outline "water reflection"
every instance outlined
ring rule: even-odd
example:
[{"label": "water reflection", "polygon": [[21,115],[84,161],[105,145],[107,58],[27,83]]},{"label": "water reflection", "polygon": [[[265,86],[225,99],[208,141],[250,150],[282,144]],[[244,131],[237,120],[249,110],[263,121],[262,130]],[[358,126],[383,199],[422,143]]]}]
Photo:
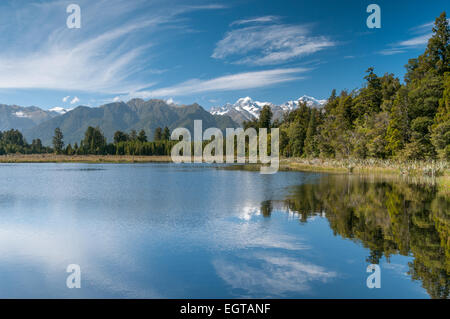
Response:
[{"label": "water reflection", "polygon": [[430,184],[414,183],[370,177],[365,178],[345,175],[329,175],[322,177],[317,183],[294,186],[284,202],[262,202],[261,209],[263,216],[270,216],[274,206],[281,204],[290,211],[295,212],[299,221],[305,223],[315,216],[325,216],[334,234],[361,244],[370,251],[366,259],[367,263],[379,263],[383,256],[389,261],[392,255],[414,256],[412,262],[408,263],[407,273],[411,279],[421,281],[422,286],[432,298],[448,298],[450,283],[450,198],[438,193],[436,187]]},{"label": "water reflection", "polygon": [[234,289],[244,290],[240,297],[254,297],[264,298],[278,296],[284,296],[288,293],[309,293],[313,286],[319,282],[326,283],[337,276],[336,272],[328,270],[321,266],[306,262],[281,254],[275,254],[274,253],[256,253],[245,256],[233,261],[222,258],[217,259],[213,263],[219,276],[229,285]]},{"label": "water reflection", "polygon": [[[210,168],[169,165],[59,164],[0,165],[0,297],[7,298],[100,298],[224,298],[249,297],[306,298],[399,298],[448,297],[449,259],[449,199],[438,195],[436,188],[382,179],[367,179],[354,176],[328,176],[315,173],[281,172],[270,176],[252,172],[226,171]],[[366,285],[366,266],[373,262],[379,262],[383,271],[382,289],[368,289]],[[82,289],[68,289],[65,284],[67,264],[79,264],[82,269]]]}]

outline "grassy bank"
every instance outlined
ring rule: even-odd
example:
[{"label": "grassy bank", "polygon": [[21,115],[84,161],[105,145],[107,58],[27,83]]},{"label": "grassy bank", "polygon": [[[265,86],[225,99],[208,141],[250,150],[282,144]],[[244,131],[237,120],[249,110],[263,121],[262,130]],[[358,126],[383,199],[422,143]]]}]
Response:
[{"label": "grassy bank", "polygon": [[125,156],[117,155],[71,155],[73,156],[66,155],[44,154],[30,154],[28,155],[18,154],[12,155],[4,155],[0,156],[0,163],[135,163],[164,162],[171,162],[170,156],[137,156],[123,155]]},{"label": "grassy bank", "polygon": [[[310,172],[343,173],[348,174],[348,173],[364,175],[380,175],[389,178],[395,178],[402,177],[402,180],[415,183],[435,183],[439,189],[439,193],[450,196],[450,163],[441,161],[436,162],[428,161],[400,161],[371,159],[367,160],[345,159],[340,160],[328,159],[284,158],[280,160],[280,171],[299,171]],[[225,169],[232,170],[238,170],[259,171],[261,164],[242,164],[225,167]]]},{"label": "grassy bank", "polygon": [[[303,171],[324,172],[347,173],[376,173],[395,174],[415,176],[450,176],[450,163],[443,161],[401,161],[370,159],[365,160],[351,159],[341,159],[341,160],[329,159],[281,158],[280,163],[280,170],[285,171]],[[66,155],[44,154],[10,154],[10,155],[0,155],[0,163],[64,163],[68,162],[79,163],[123,163],[172,162],[171,156],[143,156],[121,155]],[[261,164],[244,164],[242,165],[233,165],[226,167],[226,169],[251,170],[259,170]]]},{"label": "grassy bank", "polygon": [[280,167],[293,170],[310,171],[321,171],[347,173],[371,173],[394,174],[418,176],[439,176],[450,175],[450,166],[448,162],[444,161],[403,161],[372,159],[343,159],[339,160],[333,159],[308,159],[291,158],[287,159],[282,159],[280,163]]},{"label": "grassy bank", "polygon": [[[436,162],[418,161],[405,161],[379,160],[375,159],[365,160],[353,160],[343,159],[341,160],[327,159],[284,158],[280,160],[280,171],[305,171],[318,172],[341,173],[345,173],[366,174],[370,173],[403,175],[414,176],[429,176],[433,177],[444,176],[450,176],[450,167],[449,163],[440,161]],[[252,171],[256,171],[260,169],[260,164],[242,164],[228,167],[225,169],[240,169]]]}]

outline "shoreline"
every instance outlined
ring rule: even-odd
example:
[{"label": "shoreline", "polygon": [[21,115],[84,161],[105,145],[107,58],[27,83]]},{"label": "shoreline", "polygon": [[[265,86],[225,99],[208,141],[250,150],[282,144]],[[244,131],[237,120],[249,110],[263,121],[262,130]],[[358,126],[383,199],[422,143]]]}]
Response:
[{"label": "shoreline", "polygon": [[[326,159],[280,158],[279,171],[304,171],[338,173],[378,173],[408,175],[439,176],[450,176],[450,163],[439,161],[399,161],[375,159],[362,160],[354,159]],[[155,162],[168,163],[172,162],[171,156],[165,155],[69,155],[43,154],[9,154],[7,155],[0,155],[0,163],[148,163]],[[247,163],[243,164],[231,163],[225,168],[232,170],[234,169],[241,170],[255,171],[260,169],[261,163]]]},{"label": "shoreline", "polygon": [[[343,160],[327,159],[280,158],[280,164],[279,171],[293,171],[327,173],[335,173],[340,174],[347,173],[365,175],[372,174],[395,176],[402,176],[420,178],[435,179],[442,191],[450,196],[450,165],[446,162],[440,162],[412,161],[404,162],[389,160],[368,159],[368,160],[347,159]],[[0,155],[0,163],[75,163],[98,164],[104,163],[119,164],[146,163],[172,163],[171,156],[153,156],[111,155],[66,155],[44,154],[10,154],[8,155]],[[231,164],[220,169],[228,170],[236,170],[259,171],[261,164]]]},{"label": "shoreline", "polygon": [[144,156],[138,155],[134,156],[130,155],[66,155],[44,154],[16,154],[14,155],[0,155],[0,163],[87,163],[91,164],[108,163],[126,164],[127,163],[167,163],[172,161],[170,156]]}]

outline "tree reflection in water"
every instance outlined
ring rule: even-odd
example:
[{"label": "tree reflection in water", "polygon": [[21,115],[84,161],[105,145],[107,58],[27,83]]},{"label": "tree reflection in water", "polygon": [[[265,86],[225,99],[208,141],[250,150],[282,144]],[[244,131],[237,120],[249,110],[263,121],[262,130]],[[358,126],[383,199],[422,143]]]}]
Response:
[{"label": "tree reflection in water", "polygon": [[[391,178],[365,177],[350,175],[325,175],[315,184],[306,184],[293,188],[283,205],[298,214],[300,222],[305,223],[312,216],[325,215],[334,234],[361,244],[370,250],[366,262],[378,264],[383,254],[389,262],[390,255],[396,254],[414,256],[413,261],[409,263],[408,275],[414,280],[420,280],[423,286],[432,298],[449,298],[450,274],[450,198],[438,193],[436,185],[428,183],[414,182]],[[272,209],[272,203],[262,202],[261,209],[265,217],[270,216]]]}]

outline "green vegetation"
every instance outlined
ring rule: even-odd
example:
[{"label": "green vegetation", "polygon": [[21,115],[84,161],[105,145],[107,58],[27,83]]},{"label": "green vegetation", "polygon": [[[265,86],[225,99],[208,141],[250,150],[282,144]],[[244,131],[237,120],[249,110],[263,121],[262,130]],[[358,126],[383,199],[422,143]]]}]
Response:
[{"label": "green vegetation", "polygon": [[0,130],[0,155],[9,154],[19,153],[24,154],[39,154],[52,152],[51,148],[44,147],[40,139],[33,140],[31,145],[27,143],[21,132],[17,130],[11,129],[12,130],[1,132]]},{"label": "green vegetation", "polygon": [[[378,263],[383,256],[389,261],[392,255],[398,254],[415,258],[408,265],[408,273],[413,280],[419,280],[432,298],[450,298],[450,198],[440,193],[436,185],[416,180],[396,178],[387,181],[385,177],[379,178],[337,174],[326,174],[316,183],[296,186],[282,204],[298,214],[299,221],[303,223],[313,216],[325,214],[331,228],[335,234],[359,243],[370,250],[366,262],[371,263]],[[261,209],[265,216],[270,216],[271,205],[263,201]]]},{"label": "green vegetation", "polygon": [[[114,143],[110,143],[108,144],[101,130],[97,127],[88,127],[85,133],[85,138],[81,141],[79,147],[76,143],[73,147],[69,144],[64,151],[63,154],[70,155],[142,155],[165,156],[169,156],[172,146],[178,141],[171,141],[167,139],[161,139],[151,142],[147,141],[146,131],[142,130],[138,133],[133,129],[129,134],[121,131],[116,131],[114,135]],[[167,134],[171,134],[166,127],[168,133],[163,134],[163,138]]]},{"label": "green vegetation", "polygon": [[[305,104],[300,104],[299,108],[287,114],[281,122],[272,125],[280,128],[280,152],[284,157],[329,158],[344,159],[349,158],[364,159],[368,158],[413,160],[450,159],[450,31],[445,12],[436,19],[433,34],[424,53],[416,59],[411,59],[406,66],[407,71],[404,85],[392,74],[376,75],[373,68],[368,68],[363,89],[351,91],[342,91],[339,95],[333,90],[323,110],[311,109]],[[244,123],[248,127],[263,126],[270,114],[263,110],[259,121]]]}]

